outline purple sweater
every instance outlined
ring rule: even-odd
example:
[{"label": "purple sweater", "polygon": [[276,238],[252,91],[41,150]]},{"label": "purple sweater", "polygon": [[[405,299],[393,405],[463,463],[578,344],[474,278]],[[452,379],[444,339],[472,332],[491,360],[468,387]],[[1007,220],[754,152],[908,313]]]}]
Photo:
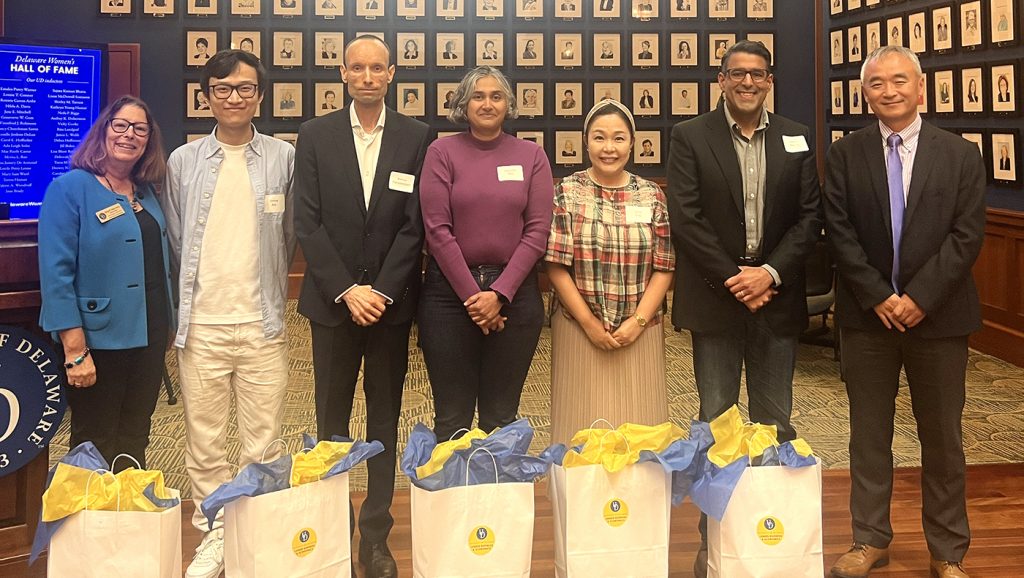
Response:
[{"label": "purple sweater", "polygon": [[505,269],[490,288],[512,301],[520,285],[543,255],[551,225],[554,185],[546,153],[537,144],[504,134],[491,141],[478,141],[468,132],[435,140],[428,149],[421,173],[420,196],[427,248],[458,296],[464,301],[481,290],[468,267],[483,265],[504,265]]}]

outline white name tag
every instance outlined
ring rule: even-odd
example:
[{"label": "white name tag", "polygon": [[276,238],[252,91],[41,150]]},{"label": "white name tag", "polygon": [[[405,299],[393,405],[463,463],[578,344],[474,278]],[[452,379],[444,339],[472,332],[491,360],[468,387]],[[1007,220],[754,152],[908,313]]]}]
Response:
[{"label": "white name tag", "polygon": [[639,224],[650,223],[653,219],[653,210],[651,207],[637,206],[626,205],[626,220],[627,224]]},{"label": "white name tag", "polygon": [[520,165],[511,165],[507,166],[501,166],[497,167],[497,174],[499,182],[508,181],[523,181],[524,179],[523,167]]},{"label": "white name tag", "polygon": [[264,199],[264,213],[280,213],[284,211],[285,205],[285,198],[283,194],[273,194],[269,195],[266,195]]},{"label": "white name tag", "polygon": [[392,171],[389,180],[389,189],[412,194],[416,176],[396,171]]},{"label": "white name tag", "polygon": [[803,152],[808,151],[809,149],[808,145],[803,135],[790,136],[784,135],[782,137],[785,150],[790,153]]},{"label": "white name tag", "polygon": [[125,209],[119,203],[115,203],[95,213],[96,216],[101,223],[105,223],[125,214]]}]

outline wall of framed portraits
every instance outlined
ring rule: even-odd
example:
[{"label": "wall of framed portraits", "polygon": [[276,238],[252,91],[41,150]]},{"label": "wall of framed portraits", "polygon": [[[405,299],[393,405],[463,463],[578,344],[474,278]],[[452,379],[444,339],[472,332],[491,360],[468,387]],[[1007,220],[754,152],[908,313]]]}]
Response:
[{"label": "wall of framed portraits", "polygon": [[1024,211],[1024,197],[1021,193],[1023,172],[1019,167],[1022,160],[1020,89],[1024,50],[1021,40],[1020,12],[1024,6],[1019,0],[825,0],[829,7],[826,14],[824,63],[828,68],[825,96],[828,133],[833,141],[871,121],[870,111],[860,93],[860,68],[865,56],[879,46],[898,44],[908,47],[918,55],[926,78],[924,94],[918,109],[924,118],[977,144],[986,164],[989,180],[989,206]]},{"label": "wall of framed portraits", "polygon": [[501,68],[511,80],[519,102],[520,118],[505,125],[510,132],[544,145],[557,176],[578,170],[585,161],[582,139],[583,116],[598,98],[614,97],[630,106],[637,118],[638,138],[633,160],[637,173],[653,177],[664,176],[671,125],[715,107],[719,94],[716,77],[721,54],[735,40],[747,38],[763,41],[773,51],[776,83],[768,104],[776,111],[814,127],[816,114],[814,82],[814,3],[768,0],[48,0],[45,10],[35,2],[7,3],[7,27],[21,36],[96,42],[136,42],[142,45],[142,97],[153,107],[170,149],[210,131],[214,122],[198,84],[199,69],[216,50],[231,46],[259,54],[270,70],[269,86],[256,123],[261,132],[293,139],[302,120],[339,110],[348,100],[338,70],[345,42],[362,33],[380,34],[393,48],[397,72],[387,104],[428,123],[440,135],[460,129],[447,121],[447,97],[467,69],[485,63]]}]

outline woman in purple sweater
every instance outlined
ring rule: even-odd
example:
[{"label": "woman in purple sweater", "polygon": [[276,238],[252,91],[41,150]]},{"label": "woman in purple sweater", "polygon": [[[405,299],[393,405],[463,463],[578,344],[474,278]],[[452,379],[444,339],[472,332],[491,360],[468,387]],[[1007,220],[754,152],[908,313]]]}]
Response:
[{"label": "woman in purple sweater", "polygon": [[475,407],[479,410],[478,427],[488,432],[516,420],[521,392],[540,334],[544,313],[537,282],[536,266],[544,252],[551,222],[554,181],[545,151],[537,145],[502,132],[503,121],[517,117],[516,100],[504,75],[497,68],[481,66],[466,74],[456,91],[449,119],[456,124],[468,123],[469,131],[437,140],[429,146],[421,173],[420,198],[429,259],[418,311],[419,342],[424,354],[435,403],[435,434],[446,441],[461,428],[471,428]]}]

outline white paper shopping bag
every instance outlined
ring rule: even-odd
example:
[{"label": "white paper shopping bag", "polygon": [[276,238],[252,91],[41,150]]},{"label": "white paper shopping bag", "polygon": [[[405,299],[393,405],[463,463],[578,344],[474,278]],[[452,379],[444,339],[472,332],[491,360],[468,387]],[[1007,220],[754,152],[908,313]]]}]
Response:
[{"label": "white paper shopping bag", "polygon": [[607,578],[668,577],[668,553],[671,498],[671,477],[658,463],[639,463],[630,465],[617,473],[609,473],[600,465],[565,468],[557,464],[552,467],[549,485],[555,528],[555,557],[556,575],[560,578]]},{"label": "white paper shopping bag", "polygon": [[819,463],[813,466],[803,467],[768,466],[748,467],[743,473],[733,493],[721,522],[708,517],[708,576],[727,578],[819,578],[824,575],[822,540],[821,472]]},{"label": "white paper shopping bag", "polygon": [[351,549],[349,525],[349,486],[347,472],[326,479],[254,497],[243,497],[224,506],[224,540],[225,570],[227,578],[351,578]]}]

